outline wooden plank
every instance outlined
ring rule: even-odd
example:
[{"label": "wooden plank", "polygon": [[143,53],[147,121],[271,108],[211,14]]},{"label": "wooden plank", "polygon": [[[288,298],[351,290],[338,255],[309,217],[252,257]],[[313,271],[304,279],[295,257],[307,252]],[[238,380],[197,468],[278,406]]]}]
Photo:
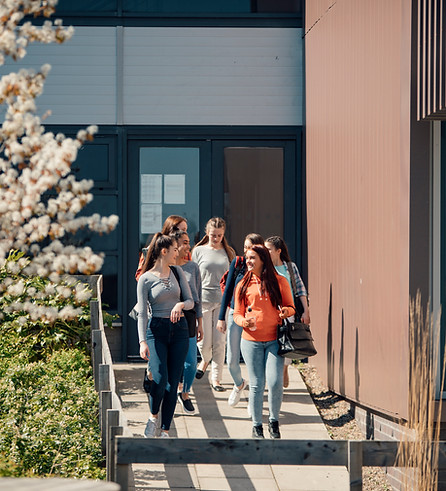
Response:
[{"label": "wooden plank", "polygon": [[106,418],[108,410],[112,409],[112,391],[101,391],[100,394],[100,408],[99,417],[101,433],[101,443],[102,455],[106,455],[107,430],[107,422]]},{"label": "wooden plank", "polygon": [[109,432],[108,436],[109,440],[109,444],[108,449],[109,449],[109,453],[106,458],[108,463],[107,468],[107,481],[116,481],[115,445],[115,440],[116,436],[120,436],[123,435],[123,428],[119,426],[109,426]]},{"label": "wooden plank", "polygon": [[363,450],[363,444],[368,442],[356,441],[348,441],[348,465],[349,475],[350,491],[362,491],[362,484]]},{"label": "wooden plank", "polygon": [[[115,482],[120,486],[121,490],[122,491],[128,491],[129,487],[129,477],[130,465],[128,464],[116,464],[115,471],[115,477],[114,482]],[[115,458],[116,460],[116,455]]]},{"label": "wooden plank", "polygon": [[99,364],[98,390],[99,392],[104,391],[110,391],[110,366],[106,364]]},{"label": "wooden plank", "polygon": [[102,337],[100,329],[95,329],[91,331],[92,341],[92,356],[93,370],[94,382],[96,391],[99,391],[99,366],[102,362]]},{"label": "wooden plank", "polygon": [[399,442],[397,441],[381,441],[369,440],[363,442],[364,446],[363,459],[363,465],[368,466],[391,467],[395,466],[398,452]]},{"label": "wooden plank", "polygon": [[226,439],[188,439],[182,438],[168,439],[155,439],[116,437],[116,464],[145,463],[184,464],[222,464],[291,465],[320,465],[347,466],[347,441],[299,440],[258,440]]},{"label": "wooden plank", "polygon": [[111,441],[110,437],[111,433],[110,428],[119,426],[119,410],[107,410],[106,422],[107,430],[106,455],[106,468],[107,480],[110,481],[113,479],[115,473],[114,469],[115,459],[112,460],[112,455],[114,458],[114,449],[111,448]]}]

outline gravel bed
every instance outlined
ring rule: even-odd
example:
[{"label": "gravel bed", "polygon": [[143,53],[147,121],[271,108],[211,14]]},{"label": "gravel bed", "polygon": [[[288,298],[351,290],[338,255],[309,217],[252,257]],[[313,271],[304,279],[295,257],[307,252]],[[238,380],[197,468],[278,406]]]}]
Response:
[{"label": "gravel bed", "polygon": [[[324,385],[317,372],[316,368],[308,364],[299,364],[298,368],[324,423],[331,438],[335,440],[361,440],[365,439],[357,423],[350,412],[350,404],[339,396],[331,391]],[[384,470],[379,467],[363,467],[363,491],[391,491],[392,487],[388,484]]]}]

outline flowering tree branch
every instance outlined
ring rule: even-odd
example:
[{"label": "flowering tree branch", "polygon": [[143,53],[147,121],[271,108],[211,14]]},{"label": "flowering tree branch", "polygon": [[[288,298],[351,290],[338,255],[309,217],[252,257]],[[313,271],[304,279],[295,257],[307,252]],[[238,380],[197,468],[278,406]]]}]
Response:
[{"label": "flowering tree branch", "polygon": [[[61,275],[67,273],[91,274],[99,270],[103,262],[103,255],[94,253],[89,247],[77,247],[66,244],[66,238],[83,227],[93,232],[104,233],[112,231],[118,223],[118,216],[102,217],[98,214],[78,217],[78,213],[94,198],[90,192],[94,182],[90,180],[77,181],[71,171],[71,165],[76,160],[79,149],[88,141],[92,140],[97,128],[92,126],[78,132],[76,138],[67,138],[63,135],[46,132],[36,111],[36,98],[42,93],[50,65],[45,65],[38,71],[22,69],[17,73],[10,73],[0,78],[0,103],[6,106],[5,119],[0,129],[0,268],[11,261],[10,250],[21,251],[24,255],[21,270],[24,275],[47,277],[57,283]],[[25,16],[51,16],[58,0],[2,0],[0,4],[0,64],[4,64],[6,56],[16,60],[25,56],[27,46],[32,42],[61,43],[70,38],[74,32],[73,28],[63,28],[61,21],[45,21],[42,26],[35,26],[28,22],[23,22]]]}]

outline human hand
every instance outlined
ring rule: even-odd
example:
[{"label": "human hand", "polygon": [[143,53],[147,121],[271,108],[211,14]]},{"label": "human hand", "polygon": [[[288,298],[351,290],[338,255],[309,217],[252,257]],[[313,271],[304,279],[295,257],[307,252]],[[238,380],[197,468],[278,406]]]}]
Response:
[{"label": "human hand", "polygon": [[306,324],[310,324],[310,315],[309,310],[305,310],[301,317],[301,322]]},{"label": "human hand", "polygon": [[197,322],[196,337],[197,342],[201,341],[203,338],[203,337],[202,318],[196,320],[199,322]]},{"label": "human hand", "polygon": [[171,312],[170,319],[172,323],[175,323],[179,321],[183,312],[184,303],[182,302],[178,302],[173,308]]},{"label": "human hand", "polygon": [[290,316],[290,312],[288,308],[289,307],[281,307],[283,308],[279,308],[279,317],[282,319],[284,319]]},{"label": "human hand", "polygon": [[218,320],[217,323],[216,327],[218,331],[222,332],[220,333],[225,333],[226,331],[226,322],[223,320]]},{"label": "human hand", "polygon": [[149,350],[147,343],[144,341],[143,340],[140,344],[140,357],[148,362],[150,353]]},{"label": "human hand", "polygon": [[243,323],[243,327],[246,328],[251,328],[255,326],[256,324],[256,318],[254,317],[246,318],[245,316],[245,319]]}]

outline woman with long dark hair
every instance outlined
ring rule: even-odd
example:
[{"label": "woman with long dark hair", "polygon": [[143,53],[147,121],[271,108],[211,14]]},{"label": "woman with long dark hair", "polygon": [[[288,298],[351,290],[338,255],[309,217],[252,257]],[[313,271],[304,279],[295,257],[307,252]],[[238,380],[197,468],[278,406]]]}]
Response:
[{"label": "woman with long dark hair", "polygon": [[263,438],[262,411],[265,383],[268,384],[269,430],[271,438],[280,438],[279,423],[279,416],[283,393],[283,374],[284,358],[278,355],[277,326],[283,319],[294,315],[295,311],[291,289],[286,279],[276,273],[268,251],[263,245],[254,245],[245,253],[247,268],[247,272],[236,288],[235,294],[234,321],[243,328],[241,347],[242,354],[248,369],[249,379],[249,402],[253,426],[252,434],[253,438]]},{"label": "woman with long dark hair", "polygon": [[[244,256],[242,257],[236,257],[231,263],[228,273],[224,291],[217,325],[217,329],[223,333],[227,332],[227,345],[226,358],[229,371],[234,382],[234,386],[228,399],[228,403],[231,407],[235,407],[239,402],[243,391],[247,386],[247,381],[243,379],[240,366],[240,355],[241,351],[240,347],[242,331],[242,328],[235,323],[233,318],[234,306],[234,291],[236,286],[246,273],[246,261]],[[250,233],[245,237],[244,246],[244,253],[254,245],[263,245],[264,243],[262,236],[256,233]],[[226,322],[226,312],[229,305],[229,310]]]},{"label": "woman with long dark hair", "polygon": [[[177,241],[173,238],[157,232],[153,238],[148,249],[147,256],[142,267],[142,273],[138,281],[137,290],[138,333],[141,358],[148,360],[152,379],[149,396],[150,414],[144,434],[147,438],[156,436],[159,419],[159,412],[162,403],[160,437],[169,437],[168,433],[175,409],[178,385],[189,346],[189,330],[182,311],[194,308],[194,301],[186,278],[181,268],[175,266],[178,253]],[[178,280],[171,268],[176,268]],[[151,314],[150,325],[148,312],[150,308]]]},{"label": "woman with long dark hair", "polygon": [[172,235],[178,242],[178,255],[176,261],[177,266],[181,267],[189,284],[194,301],[195,323],[196,323],[194,336],[189,331],[189,348],[184,365],[183,380],[179,387],[178,398],[182,405],[183,411],[187,414],[195,414],[195,409],[189,395],[192,385],[194,381],[197,367],[197,341],[201,340],[203,335],[202,324],[202,291],[200,270],[197,264],[189,260],[190,254],[190,240],[187,232],[179,230]]},{"label": "woman with long dark hair", "polygon": [[[297,267],[295,263],[291,261],[287,246],[284,240],[279,236],[271,236],[265,240],[265,247],[269,250],[273,264],[277,272],[288,280],[293,291],[293,282],[295,286],[294,296],[296,311],[300,317],[300,321],[306,324],[310,324],[310,315],[308,303],[308,294]],[[286,357],[284,367],[284,380],[283,384],[285,388],[289,386],[289,379],[288,368],[292,360]]]},{"label": "woman with long dark hair", "polygon": [[216,329],[222,297],[220,286],[220,279],[228,269],[230,263],[235,256],[235,252],[228,244],[224,236],[226,227],[225,221],[218,217],[212,217],[206,225],[206,234],[203,238],[194,248],[192,252],[192,260],[199,265],[202,281],[203,338],[198,344],[202,359],[197,369],[196,378],[202,378],[208,365],[212,361],[211,385],[214,390],[220,392],[226,390],[221,384],[225,353],[225,334]]}]

